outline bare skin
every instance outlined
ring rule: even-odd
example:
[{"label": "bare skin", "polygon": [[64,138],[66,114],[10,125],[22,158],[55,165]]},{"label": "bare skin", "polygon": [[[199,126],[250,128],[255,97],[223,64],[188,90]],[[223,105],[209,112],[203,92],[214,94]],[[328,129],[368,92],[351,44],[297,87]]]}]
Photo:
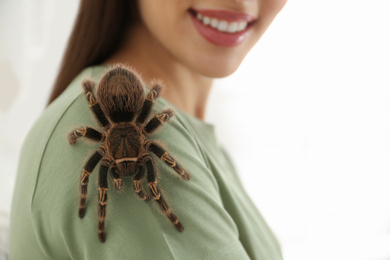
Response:
[{"label": "bare skin", "polygon": [[[285,4],[287,0],[184,0],[138,0],[140,20],[128,29],[127,36],[119,49],[108,59],[104,62],[105,64],[124,63],[137,68],[148,85],[152,79],[157,78],[162,79],[165,84],[165,89],[162,93],[163,97],[178,108],[192,116],[204,120],[206,105],[214,78],[226,77],[236,70],[246,55],[264,33],[275,17]],[[191,18],[191,13],[194,9],[201,10],[226,11],[238,13],[244,13],[252,17],[254,21],[244,41],[233,47],[227,47],[209,42],[197,31]]]},{"label": "bare skin", "polygon": [[124,63],[133,66],[139,70],[144,81],[149,85],[152,80],[157,78],[163,80],[165,87],[161,96],[180,109],[190,115],[203,120],[205,115],[205,110],[208,97],[212,86],[213,78],[204,76],[190,69],[177,60],[157,42],[157,40],[152,36],[143,23],[139,23],[130,29],[128,34],[132,37],[127,37],[122,46],[117,52],[104,62],[105,64]]}]

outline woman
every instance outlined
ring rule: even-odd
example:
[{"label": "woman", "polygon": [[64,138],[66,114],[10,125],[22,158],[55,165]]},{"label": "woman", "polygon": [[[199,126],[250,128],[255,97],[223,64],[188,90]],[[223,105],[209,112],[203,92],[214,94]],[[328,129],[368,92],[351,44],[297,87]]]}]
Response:
[{"label": "woman", "polygon": [[[10,259],[236,259],[281,259],[280,248],[275,238],[244,190],[230,160],[216,141],[213,126],[202,121],[204,117],[206,101],[214,78],[227,76],[236,70],[244,57],[261,36],[284,5],[286,0],[218,0],[213,1],[197,0],[174,0],[110,1],[82,0],[78,16],[48,107],[32,129],[24,143],[15,190],[11,215]],[[77,216],[81,172],[87,160],[100,144],[80,140],[75,146],[68,143],[67,136],[75,128],[86,126],[101,129],[90,110],[81,85],[86,78],[97,83],[108,70],[110,65],[122,63],[136,67],[147,86],[155,78],[163,79],[165,87],[153,108],[154,113],[171,106],[177,115],[151,138],[165,142],[166,148],[191,175],[191,180],[184,181],[176,177],[171,168],[155,158],[154,164],[159,174],[159,185],[172,210],[184,226],[184,232],[178,232],[161,212],[155,201],[141,201],[136,197],[130,177],[124,178],[122,192],[116,192],[110,181],[107,193],[106,237],[97,236],[98,202],[97,193],[97,167],[90,175],[86,212],[82,219]]]}]

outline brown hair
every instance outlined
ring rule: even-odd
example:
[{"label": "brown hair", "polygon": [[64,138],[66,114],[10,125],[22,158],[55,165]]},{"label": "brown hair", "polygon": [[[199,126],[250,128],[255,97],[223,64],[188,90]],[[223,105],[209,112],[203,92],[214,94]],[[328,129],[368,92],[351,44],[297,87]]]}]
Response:
[{"label": "brown hair", "polygon": [[136,0],[81,0],[77,17],[64,54],[58,75],[51,93],[49,100],[48,105],[56,99],[66,88],[75,77],[86,67],[99,64],[109,57],[120,45],[127,29],[138,18],[138,14]]}]

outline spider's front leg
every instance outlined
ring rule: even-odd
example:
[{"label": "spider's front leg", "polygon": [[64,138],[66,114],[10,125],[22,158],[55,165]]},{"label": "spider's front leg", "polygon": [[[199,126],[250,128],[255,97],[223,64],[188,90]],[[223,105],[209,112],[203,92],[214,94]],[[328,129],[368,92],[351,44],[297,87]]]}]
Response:
[{"label": "spider's front leg", "polygon": [[150,196],[144,192],[141,183],[144,176],[144,172],[145,170],[143,165],[141,163],[138,167],[138,172],[135,174],[133,182],[135,192],[137,193],[141,200],[150,200]]},{"label": "spider's front leg", "polygon": [[159,182],[156,179],[155,173],[155,169],[151,157],[147,157],[143,160],[146,165],[147,171],[148,186],[149,186],[155,200],[158,204],[160,208],[163,212],[168,218],[175,226],[176,229],[181,232],[185,229],[184,228],[179,220],[176,215],[172,213],[171,209],[165,200],[157,183]]},{"label": "spider's front leg", "polygon": [[170,156],[161,146],[156,143],[149,140],[148,139],[145,143],[145,148],[146,146],[147,150],[153,152],[159,159],[163,161],[176,171],[180,176],[182,178],[185,180],[189,180],[190,179],[190,175]]},{"label": "spider's front leg", "polygon": [[116,167],[116,165],[113,165],[111,168],[110,173],[113,183],[113,185],[116,190],[120,190],[122,186],[122,180],[120,176]]},{"label": "spider's front leg", "polygon": [[102,146],[91,156],[85,165],[81,176],[81,196],[80,201],[79,210],[78,214],[80,218],[83,218],[85,214],[86,206],[86,199],[88,190],[87,188],[89,181],[89,175],[91,174],[98,163],[103,157],[105,154],[105,148]]},{"label": "spider's front leg", "polygon": [[74,144],[77,142],[77,138],[81,137],[85,137],[97,142],[103,142],[105,138],[105,134],[103,134],[96,130],[92,128],[85,126],[85,127],[77,129],[72,132],[68,135],[68,141],[70,144]]},{"label": "spider's front leg", "polygon": [[107,192],[108,188],[107,177],[108,169],[109,171],[110,162],[108,159],[104,158],[101,165],[99,175],[99,185],[98,192],[99,198],[98,219],[98,235],[100,242],[104,243],[106,238],[105,229],[105,225],[104,221],[106,216]]}]

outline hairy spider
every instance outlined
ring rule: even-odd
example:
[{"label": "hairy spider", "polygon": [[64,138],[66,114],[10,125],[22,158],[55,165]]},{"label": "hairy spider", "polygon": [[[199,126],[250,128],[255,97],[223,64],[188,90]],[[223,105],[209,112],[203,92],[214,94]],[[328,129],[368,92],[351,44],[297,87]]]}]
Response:
[{"label": "hairy spider", "polygon": [[75,144],[78,137],[85,137],[102,144],[98,149],[89,159],[85,165],[81,175],[81,195],[78,216],[83,219],[86,208],[87,187],[90,175],[98,163],[102,161],[100,168],[98,193],[99,197],[98,220],[98,236],[100,241],[104,242],[106,237],[104,220],[106,215],[107,192],[108,188],[107,177],[109,169],[115,190],[121,189],[123,176],[132,176],[135,193],[143,200],[149,200],[150,196],[144,192],[141,184],[146,166],[148,185],[153,196],[162,211],[174,225],[179,232],[183,231],[183,227],[176,215],[171,210],[163,196],[159,187],[155,169],[150,152],[154,153],[157,157],[175,170],[183,180],[189,180],[190,176],[159,144],[149,139],[148,136],[153,133],[165,122],[174,116],[172,109],[167,109],[156,115],[145,124],[155,100],[158,96],[161,89],[159,84],[154,85],[145,99],[141,78],[135,72],[123,66],[117,65],[106,73],[99,82],[96,99],[93,93],[94,81],[86,80],[82,84],[92,111],[104,129],[102,133],[87,126],[74,130],[68,135],[69,144]]}]

